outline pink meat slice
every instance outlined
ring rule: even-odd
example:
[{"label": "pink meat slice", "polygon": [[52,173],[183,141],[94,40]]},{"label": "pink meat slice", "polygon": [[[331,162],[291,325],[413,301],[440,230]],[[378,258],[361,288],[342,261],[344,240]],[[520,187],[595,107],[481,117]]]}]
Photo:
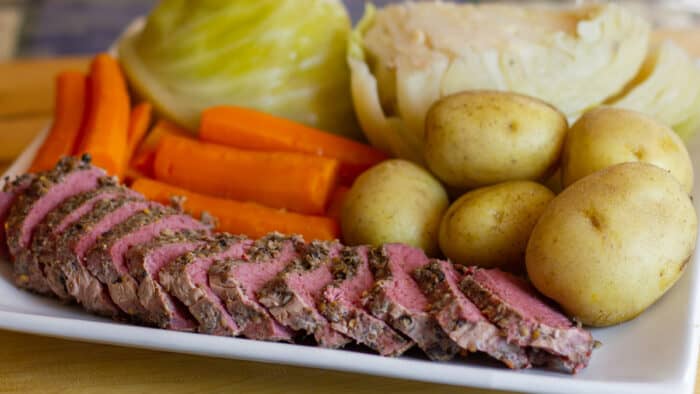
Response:
[{"label": "pink meat slice", "polygon": [[0,257],[10,257],[7,242],[5,228],[5,223],[9,215],[12,206],[20,195],[29,187],[34,178],[34,174],[25,174],[12,179],[8,177],[4,179],[5,182],[2,191],[0,191]]},{"label": "pink meat slice", "polygon": [[7,227],[8,244],[11,254],[15,255],[23,248],[28,248],[34,228],[45,216],[67,198],[92,189],[98,186],[98,180],[106,175],[104,170],[90,166],[88,162],[72,158],[66,158],[60,162],[54,170],[45,173],[39,174],[13,205],[8,218]]},{"label": "pink meat slice", "polygon": [[193,317],[197,320],[199,332],[215,335],[230,336],[236,336],[240,334],[242,329],[228,312],[220,298],[214,292],[209,285],[208,274],[209,269],[215,261],[230,258],[241,258],[253,242],[243,237],[222,233],[217,235],[203,246],[176,259],[162,268],[158,279],[161,286],[170,294],[176,297],[186,306]]},{"label": "pink meat slice", "polygon": [[422,250],[398,243],[390,243],[372,250],[369,262],[376,281],[374,285],[366,298],[366,307],[374,316],[387,322],[395,329],[413,340],[431,360],[449,360],[457,353],[458,347],[442,329],[434,317],[428,312],[429,302],[411,276],[413,271],[428,264],[429,260]]},{"label": "pink meat slice", "polygon": [[274,341],[291,341],[293,336],[294,332],[276,321],[264,307],[257,302],[257,292],[288,265],[300,257],[300,250],[304,247],[303,239],[297,236],[287,236],[277,233],[270,233],[254,242],[245,254],[239,258],[230,258],[221,260],[214,263],[209,270],[209,281],[211,288],[221,299],[236,323],[242,330],[243,335],[251,339]]},{"label": "pink meat slice", "polygon": [[332,270],[334,277],[334,282],[325,288],[318,306],[320,311],[330,323],[332,328],[376,351],[383,356],[400,356],[415,343],[407,339],[395,331],[384,321],[373,316],[364,308],[363,294],[371,290],[374,280],[368,261],[368,255],[370,248],[365,246],[343,248],[340,258],[334,262]]},{"label": "pink meat slice", "polygon": [[84,264],[84,258],[86,253],[95,243],[100,236],[112,228],[135,214],[154,207],[154,203],[143,200],[123,197],[112,200],[102,200],[97,202],[90,213],[82,217],[60,234],[56,243],[57,249],[55,260],[46,264],[45,269],[47,277],[55,282],[57,286],[64,284],[67,292],[87,310],[102,315],[113,317],[121,315],[119,308],[113,303],[106,287],[96,278],[92,275]]},{"label": "pink meat slice", "polygon": [[138,298],[145,311],[143,322],[157,327],[182,331],[195,331],[198,325],[187,309],[181,302],[167,293],[158,282],[159,275],[161,268],[179,257],[204,245],[208,238],[208,232],[188,230],[174,231],[164,231],[157,237],[149,242],[134,246],[126,254],[125,261],[131,275],[136,281],[138,285]]},{"label": "pink meat slice", "polygon": [[190,216],[174,209],[161,206],[155,207],[136,214],[102,234],[85,254],[85,265],[90,272],[107,287],[114,303],[124,312],[140,321],[144,320],[147,313],[138,298],[138,283],[129,273],[125,261],[125,255],[130,247],[150,241],[159,235],[163,230],[174,231],[186,229],[204,231],[208,230],[204,225]]},{"label": "pink meat slice", "polygon": [[14,260],[14,274],[17,285],[42,294],[52,294],[43,273],[36,269],[36,264],[32,264],[33,259],[29,249],[34,230],[47,214],[68,198],[97,187],[100,181],[106,174],[103,170],[89,165],[89,161],[73,158],[65,158],[52,170],[44,173],[38,174],[27,189],[20,195],[12,206],[6,222],[7,241],[10,253]]},{"label": "pink meat slice", "polygon": [[122,187],[117,186],[113,179],[109,178],[113,182],[106,182],[98,188],[69,198],[58,207],[49,213],[37,227],[31,243],[30,252],[32,256],[31,264],[34,270],[44,276],[50,289],[61,300],[68,301],[73,298],[66,292],[64,283],[55,283],[48,278],[45,271],[46,261],[54,258],[56,247],[56,239],[68,226],[76,222],[93,209],[97,201],[108,200],[123,196],[130,196],[134,198],[142,197],[137,193]]},{"label": "pink meat slice", "polygon": [[316,304],[320,300],[324,288],[333,281],[333,275],[331,271],[332,261],[338,258],[343,246],[337,241],[328,242],[322,241],[312,241],[306,248],[301,258],[291,264],[275,278],[266,284],[258,293],[258,301],[265,306],[273,317],[282,324],[298,331],[304,331],[309,334],[313,334],[318,345],[328,348],[340,348],[350,342],[350,338],[333,329],[326,318],[316,309]]},{"label": "pink meat slice", "polygon": [[568,318],[543,301],[534,288],[524,280],[513,275],[496,269],[471,268],[461,282],[460,287],[470,300],[479,307],[482,313],[505,331],[508,341],[521,346],[529,346],[534,350],[531,361],[537,365],[543,365],[574,374],[588,364],[594,344],[594,340],[589,332],[572,324]]},{"label": "pink meat slice", "polygon": [[516,344],[509,344],[504,335],[501,334],[500,329],[490,322],[470,300],[459,290],[459,282],[464,271],[463,266],[455,266],[448,261],[431,260],[429,264],[414,271],[413,276],[431,303],[431,312],[440,326],[463,351],[470,352],[481,351],[502,362],[511,368],[517,369],[530,367],[530,362],[524,349]]}]

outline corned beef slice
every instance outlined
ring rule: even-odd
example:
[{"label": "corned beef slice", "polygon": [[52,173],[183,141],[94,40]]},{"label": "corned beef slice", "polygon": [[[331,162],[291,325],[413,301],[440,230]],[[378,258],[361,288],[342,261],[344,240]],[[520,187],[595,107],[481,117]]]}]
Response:
[{"label": "corned beef slice", "polygon": [[[127,195],[137,198],[137,193],[123,187],[116,186],[114,178],[107,178],[100,187],[69,198],[48,214],[35,230],[30,249],[32,256],[32,264],[38,266],[37,270],[45,274],[44,261],[51,259],[55,256],[57,236],[67,228],[93,209],[98,200],[107,200]],[[49,280],[47,275],[47,284],[53,292],[59,299],[67,301],[73,298],[66,292],[64,283],[56,285]]]},{"label": "corned beef slice", "polygon": [[182,229],[203,230],[207,229],[201,223],[189,216],[174,209],[162,206],[154,206],[153,209],[148,209],[136,214],[102,234],[85,254],[85,265],[92,274],[107,286],[111,297],[115,304],[127,314],[141,320],[145,318],[146,312],[138,299],[138,284],[128,272],[124,259],[126,253],[131,246],[147,242],[155,238],[162,230],[177,231]]},{"label": "corned beef slice", "polygon": [[331,270],[332,260],[338,258],[343,246],[338,242],[312,241],[306,248],[301,258],[290,265],[274,279],[267,283],[258,293],[258,301],[265,306],[276,320],[292,329],[313,334],[318,345],[328,348],[341,348],[349,342],[349,338],[331,328],[329,323],[316,308],[316,304],[320,300],[323,289],[334,279]]},{"label": "corned beef slice", "polygon": [[105,286],[87,270],[84,264],[84,255],[93,245],[100,235],[138,212],[152,208],[154,203],[128,197],[123,197],[110,200],[101,200],[96,203],[92,211],[78,220],[59,235],[57,242],[57,252],[54,260],[45,262],[45,270],[48,278],[59,286],[64,282],[67,292],[74,298],[87,310],[102,315],[115,317],[120,315],[120,311],[112,301]]},{"label": "corned beef slice", "polygon": [[217,235],[203,246],[176,259],[162,268],[159,274],[159,282],[167,292],[177,298],[188,307],[189,311],[199,324],[198,331],[209,334],[229,336],[235,336],[241,334],[241,329],[227,311],[221,300],[210,288],[208,278],[208,271],[214,261],[229,258],[241,258],[253,242],[243,237],[222,233]]},{"label": "corned beef slice", "polygon": [[197,327],[196,322],[187,309],[181,302],[167,293],[158,282],[159,273],[162,267],[179,257],[200,247],[208,240],[207,232],[188,230],[183,230],[176,232],[164,231],[157,237],[149,242],[133,246],[126,254],[125,261],[131,275],[138,284],[138,298],[145,311],[144,322],[158,327],[183,331],[194,331]]},{"label": "corned beef slice", "polygon": [[[575,373],[586,366],[590,358],[594,342],[589,332],[573,325],[569,319],[541,300],[535,290],[524,280],[496,269],[471,268],[462,281],[460,287],[470,300],[476,304],[489,319],[504,330],[510,343],[531,347],[536,350],[532,362],[557,368],[567,372]],[[545,355],[552,354],[551,358]]]},{"label": "corned beef slice", "polygon": [[5,178],[3,188],[0,192],[0,257],[10,257],[9,254],[5,229],[5,223],[10,212],[12,206],[17,199],[19,195],[23,193],[30,185],[34,178],[34,174],[23,174],[11,180],[9,176]]},{"label": "corned beef slice", "polygon": [[459,282],[464,271],[464,267],[460,265],[456,266],[446,261],[432,260],[429,264],[414,271],[413,276],[431,303],[431,312],[440,326],[459,347],[465,351],[471,352],[478,351],[484,352],[501,361],[511,368],[526,368],[531,365],[524,349],[517,345],[508,343],[505,337],[496,326],[489,322],[478,309],[459,289]]},{"label": "corned beef slice", "polygon": [[318,306],[320,311],[331,324],[332,328],[367,346],[385,356],[399,356],[411,347],[413,343],[395,331],[385,322],[372,316],[363,306],[363,294],[371,289],[374,281],[368,262],[369,247],[365,246],[343,248],[340,258],[334,261],[332,269],[334,281],[324,289]]},{"label": "corned beef slice", "polygon": [[286,327],[278,323],[257,300],[256,293],[289,264],[300,257],[300,250],[304,247],[303,238],[296,236],[287,237],[277,233],[270,233],[254,242],[245,254],[239,258],[230,258],[221,260],[214,263],[209,270],[209,282],[212,289],[221,299],[225,304],[228,311],[241,329],[243,333],[247,338],[274,341],[291,341],[294,333]]},{"label": "corned beef slice", "polygon": [[105,177],[105,172],[101,169],[90,166],[89,161],[75,158],[66,158],[61,160],[53,170],[38,174],[27,189],[17,198],[11,209],[6,222],[7,239],[10,255],[13,256],[14,264],[15,281],[18,286],[27,288],[42,294],[48,294],[52,293],[42,272],[38,268],[36,264],[31,264],[32,260],[29,248],[34,230],[47,214],[68,198],[74,195],[93,189],[98,186],[100,178]]},{"label": "corned beef slice", "polygon": [[387,322],[395,329],[412,339],[426,354],[431,360],[449,360],[457,353],[458,348],[440,327],[434,317],[428,312],[429,302],[410,275],[414,270],[427,264],[429,260],[422,250],[401,244],[394,243],[384,245],[372,250],[370,254],[369,263],[376,281],[374,285],[366,298],[366,306],[374,316]]}]

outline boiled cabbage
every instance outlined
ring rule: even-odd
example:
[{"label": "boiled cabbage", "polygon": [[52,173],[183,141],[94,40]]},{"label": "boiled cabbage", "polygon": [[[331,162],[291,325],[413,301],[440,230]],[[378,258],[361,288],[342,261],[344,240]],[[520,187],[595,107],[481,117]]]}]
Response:
[{"label": "boiled cabbage", "polygon": [[609,101],[610,105],[643,112],[674,128],[683,138],[687,139],[697,126],[696,119],[700,110],[700,70],[686,52],[671,41],[667,41],[655,46],[649,51],[646,60],[639,73],[622,93]]},{"label": "boiled cabbage", "polygon": [[409,3],[388,6],[378,11],[371,6],[366,9],[365,15],[352,34],[348,52],[353,100],[360,124],[371,143],[400,157],[422,163],[423,125],[426,112],[437,99],[455,92],[471,89],[509,90],[537,97],[551,103],[572,119],[620,91],[635,76],[645,57],[649,40],[650,27],[644,20],[621,7],[611,4],[594,4],[571,10],[559,10],[530,7],[487,4],[483,5],[462,5],[438,2]]},{"label": "boiled cabbage", "polygon": [[153,102],[162,113],[184,126],[196,131],[201,111],[210,106],[228,104],[250,107],[350,137],[360,137],[361,133],[354,117],[349,89],[349,72],[345,57],[351,22],[340,0],[258,0],[252,1],[210,0],[163,0],[150,14],[142,31],[124,37],[119,44],[119,55],[130,82],[137,92]]}]

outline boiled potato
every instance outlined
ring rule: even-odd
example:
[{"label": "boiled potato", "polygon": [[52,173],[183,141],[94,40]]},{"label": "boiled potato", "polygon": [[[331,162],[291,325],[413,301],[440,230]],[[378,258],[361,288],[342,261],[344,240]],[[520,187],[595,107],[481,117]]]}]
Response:
[{"label": "boiled potato", "polygon": [[438,231],[441,218],[449,203],[445,189],[428,171],[408,161],[395,159],[383,162],[373,167],[357,178],[347,195],[341,217],[342,231],[346,242],[351,245],[367,244],[376,245],[391,242],[399,242],[421,248],[429,255],[435,256],[438,252]]},{"label": "boiled potato", "polygon": [[439,238],[440,247],[446,257],[456,263],[486,267],[499,267],[519,271],[523,271],[526,246],[531,232],[541,213],[554,195],[550,190],[540,184],[528,181],[512,181],[474,190],[463,195],[449,207],[441,222]]},{"label": "boiled potato", "polygon": [[550,202],[533,230],[526,252],[526,266],[528,275],[537,289],[560,304],[568,314],[591,326],[609,326],[634,318],[662,296],[680,277],[694,250],[697,233],[697,217],[689,196],[681,184],[666,171],[649,163],[633,162],[615,165],[592,174],[571,185]]},{"label": "boiled potato", "polygon": [[426,120],[424,155],[428,167],[446,184],[463,190],[513,180],[541,180],[553,171],[559,158],[567,127],[567,120],[561,113],[551,106],[537,99],[513,93],[485,91],[467,91],[446,97],[434,104],[429,111]]},{"label": "boiled potato", "polygon": [[589,174],[617,163],[639,161],[647,162],[668,170],[683,186],[687,193],[691,193],[693,182],[693,169],[689,154],[683,142],[673,130],[650,117],[638,112],[610,107],[600,107],[587,112],[573,125],[566,138],[562,158],[562,181],[564,188]]}]

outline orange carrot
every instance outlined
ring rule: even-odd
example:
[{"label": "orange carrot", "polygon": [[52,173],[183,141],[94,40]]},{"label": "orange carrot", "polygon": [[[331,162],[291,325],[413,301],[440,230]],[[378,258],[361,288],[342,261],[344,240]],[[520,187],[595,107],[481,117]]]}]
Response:
[{"label": "orange carrot", "polygon": [[127,153],[128,157],[127,160],[130,160],[135,151],[135,150],[144,138],[148,130],[151,121],[152,109],[151,103],[143,102],[134,107],[131,111],[129,122],[129,127],[127,135]]},{"label": "orange carrot", "polygon": [[385,153],[367,145],[328,133],[285,119],[246,108],[231,106],[218,106],[207,109],[202,113],[199,134],[201,140],[246,149],[295,152],[311,154],[338,159],[340,163],[340,174],[343,184],[351,185],[353,180],[361,173],[379,162],[388,158]]},{"label": "orange carrot", "polygon": [[244,234],[252,238],[258,238],[272,231],[277,231],[287,234],[301,234],[308,242],[315,239],[324,240],[331,240],[339,237],[339,225],[335,220],[326,217],[302,215],[268,207],[255,203],[218,198],[195,193],[151,179],[139,178],[133,183],[132,188],[150,199],[163,203],[168,203],[171,197],[176,196],[184,197],[183,209],[197,218],[205,211],[218,219],[217,230],[229,232],[235,234]]},{"label": "orange carrot", "polygon": [[344,186],[340,186],[336,188],[331,197],[331,201],[326,215],[339,221],[341,220],[342,211],[344,202],[348,192],[350,191],[350,188]]},{"label": "orange carrot", "polygon": [[80,132],[86,106],[87,78],[84,73],[72,71],[61,72],[56,78],[55,106],[53,123],[48,135],[39,150],[28,172],[44,171],[52,168],[61,157],[72,155]]},{"label": "orange carrot", "polygon": [[296,153],[247,151],[171,135],[164,135],[157,149],[154,166],[156,178],[203,194],[245,201],[255,201],[276,208],[283,208],[306,214],[323,214],[331,193],[337,184],[338,162],[332,159]]},{"label": "orange carrot", "polygon": [[155,151],[162,137],[167,134],[177,135],[185,137],[192,135],[192,133],[165,119],[160,119],[154,126],[146,137],[138,147],[132,157],[130,164],[131,169],[150,177],[154,177],[153,165],[155,157]]},{"label": "orange carrot", "polygon": [[107,54],[99,54],[93,60],[90,67],[89,92],[88,105],[82,132],[82,142],[77,152],[79,154],[87,152],[91,155],[93,164],[103,168],[109,173],[115,175],[120,175],[126,170],[127,144],[127,136],[129,123],[130,105],[126,84],[120,67],[116,60]]},{"label": "orange carrot", "polygon": [[151,150],[140,150],[133,156],[128,169],[132,169],[149,177],[153,177],[154,173],[153,166],[155,158],[155,149]]}]

